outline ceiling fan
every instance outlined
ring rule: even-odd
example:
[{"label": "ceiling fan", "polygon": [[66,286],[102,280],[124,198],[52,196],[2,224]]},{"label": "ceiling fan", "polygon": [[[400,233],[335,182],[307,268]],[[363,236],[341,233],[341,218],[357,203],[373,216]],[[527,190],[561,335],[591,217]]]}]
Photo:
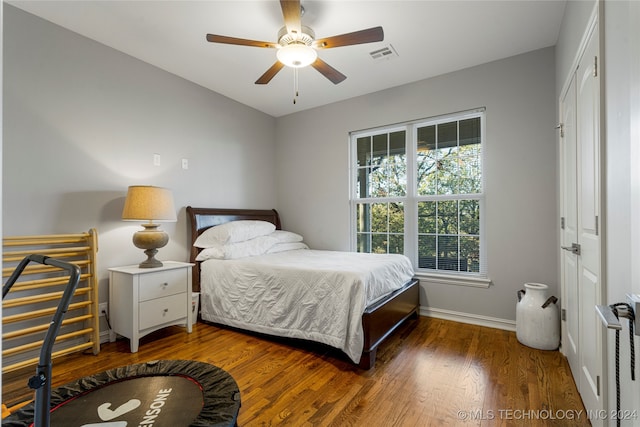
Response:
[{"label": "ceiling fan", "polygon": [[278,42],[266,42],[212,34],[207,34],[206,38],[209,42],[218,43],[277,49],[276,55],[278,59],[254,84],[267,84],[285,65],[296,69],[310,65],[336,85],[346,79],[345,75],[329,65],[318,57],[316,50],[382,41],[385,37],[381,26],[316,40],[313,30],[301,24],[301,18],[303,11],[299,0],[280,0],[285,25],[278,33]]}]

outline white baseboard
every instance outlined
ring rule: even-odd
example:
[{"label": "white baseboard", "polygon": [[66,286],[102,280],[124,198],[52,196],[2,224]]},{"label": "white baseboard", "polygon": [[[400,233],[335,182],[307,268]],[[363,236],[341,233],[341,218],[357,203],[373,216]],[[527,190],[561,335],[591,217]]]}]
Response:
[{"label": "white baseboard", "polygon": [[[423,316],[436,318],[481,326],[489,327],[499,329],[513,331],[517,330],[515,321],[461,312],[421,306],[420,309],[420,315]],[[103,344],[109,342],[109,331],[100,331],[100,343]]]},{"label": "white baseboard", "polygon": [[107,330],[105,331],[101,331],[99,335],[100,344],[103,344],[109,342],[109,331]]},{"label": "white baseboard", "polygon": [[516,331],[516,321],[491,317],[468,313],[460,312],[430,307],[424,307],[420,306],[420,315],[430,317],[476,325],[511,331]]}]

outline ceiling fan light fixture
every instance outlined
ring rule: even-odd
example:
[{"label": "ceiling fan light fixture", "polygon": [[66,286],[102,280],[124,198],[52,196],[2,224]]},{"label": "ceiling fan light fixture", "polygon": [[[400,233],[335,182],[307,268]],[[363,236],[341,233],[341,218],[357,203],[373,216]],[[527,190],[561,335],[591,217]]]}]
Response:
[{"label": "ceiling fan light fixture", "polygon": [[294,68],[300,68],[305,67],[313,63],[317,58],[317,53],[315,49],[305,44],[297,43],[292,43],[278,49],[276,55],[278,60],[286,66]]}]

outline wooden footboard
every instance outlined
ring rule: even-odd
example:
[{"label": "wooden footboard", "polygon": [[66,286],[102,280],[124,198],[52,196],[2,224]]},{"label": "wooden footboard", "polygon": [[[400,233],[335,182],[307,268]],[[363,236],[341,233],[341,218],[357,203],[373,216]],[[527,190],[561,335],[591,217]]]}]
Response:
[{"label": "wooden footboard", "polygon": [[376,351],[379,344],[407,319],[418,314],[419,302],[419,280],[414,278],[404,287],[396,291],[383,300],[367,308],[363,315],[364,345],[363,351],[359,365],[362,369],[371,369],[375,363]]}]

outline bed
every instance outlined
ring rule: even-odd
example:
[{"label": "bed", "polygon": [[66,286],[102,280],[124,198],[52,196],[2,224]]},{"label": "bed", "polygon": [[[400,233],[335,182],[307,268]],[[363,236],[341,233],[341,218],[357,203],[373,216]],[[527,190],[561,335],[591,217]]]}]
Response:
[{"label": "bed", "polygon": [[[379,255],[305,249],[297,249],[233,259],[212,259],[200,261],[207,250],[194,246],[212,227],[235,221],[250,220],[265,221],[272,224],[275,230],[282,230],[279,214],[273,210],[198,208],[186,207],[191,229],[191,245],[190,260],[197,266],[193,270],[193,287],[200,295],[202,320],[213,323],[265,334],[319,342],[340,349],[356,364],[364,369],[371,369],[375,365],[376,351],[381,342],[409,318],[417,318],[419,305],[419,284],[407,259],[398,255]],[[287,296],[291,278],[294,282],[306,284],[306,293],[301,296]],[[326,293],[336,293],[337,303],[328,303],[324,298]],[[247,297],[249,290],[257,290],[259,295]],[[263,312],[268,318],[261,324],[259,312]],[[357,257],[365,261],[356,264],[352,257]],[[343,300],[348,302],[347,308],[341,305]],[[335,286],[338,282],[350,287]],[[363,281],[374,283],[365,287]],[[388,267],[383,267],[388,261],[393,261]]]}]

